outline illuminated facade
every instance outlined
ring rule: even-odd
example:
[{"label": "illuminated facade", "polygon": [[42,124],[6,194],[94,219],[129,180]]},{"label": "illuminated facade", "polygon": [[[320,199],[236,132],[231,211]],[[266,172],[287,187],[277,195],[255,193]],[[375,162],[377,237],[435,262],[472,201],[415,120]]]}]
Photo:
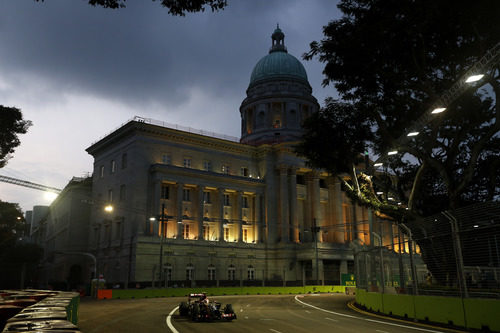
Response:
[{"label": "illuminated facade", "polygon": [[[353,254],[349,244],[354,238],[370,245],[371,230],[377,231],[390,243],[393,237],[391,225],[385,225],[368,209],[352,205],[343,192],[338,180],[324,172],[307,167],[305,161],[294,153],[293,146],[301,138],[301,122],[319,109],[301,63],[286,51],[283,32],[277,27],[272,36],[271,51],[258,62],[252,73],[246,99],[241,104],[241,140],[211,136],[174,128],[167,124],[137,117],[86,149],[94,157],[93,198],[90,228],[90,251],[97,254],[99,271],[111,283],[151,285],[252,285],[320,283],[339,284],[341,273],[353,273]],[[110,203],[114,211],[106,212],[102,208]]]}]

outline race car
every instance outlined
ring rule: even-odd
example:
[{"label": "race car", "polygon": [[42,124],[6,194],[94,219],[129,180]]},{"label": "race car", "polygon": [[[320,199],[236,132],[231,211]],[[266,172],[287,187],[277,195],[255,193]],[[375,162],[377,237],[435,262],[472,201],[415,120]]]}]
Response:
[{"label": "race car", "polygon": [[221,302],[211,301],[207,298],[206,293],[193,293],[189,294],[187,302],[181,302],[179,306],[179,314],[190,318],[194,321],[203,321],[224,320],[231,321],[237,317],[230,303],[223,307]]}]

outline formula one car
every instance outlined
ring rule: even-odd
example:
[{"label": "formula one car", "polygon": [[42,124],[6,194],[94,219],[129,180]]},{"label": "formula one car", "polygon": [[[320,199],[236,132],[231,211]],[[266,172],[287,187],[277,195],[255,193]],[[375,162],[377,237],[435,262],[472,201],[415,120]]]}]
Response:
[{"label": "formula one car", "polygon": [[181,302],[179,306],[179,314],[190,318],[194,321],[204,321],[223,320],[231,321],[237,318],[231,304],[227,304],[224,308],[220,302],[210,301],[207,297],[205,293],[192,293],[194,294],[189,294],[187,302]]}]

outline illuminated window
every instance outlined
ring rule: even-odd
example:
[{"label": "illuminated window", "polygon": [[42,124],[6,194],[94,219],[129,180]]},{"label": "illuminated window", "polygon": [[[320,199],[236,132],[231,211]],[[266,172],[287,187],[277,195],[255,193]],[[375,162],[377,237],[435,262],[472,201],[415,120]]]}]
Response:
[{"label": "illuminated window", "polygon": [[204,225],[203,228],[203,239],[208,240],[209,240],[210,233],[210,229],[209,225]]},{"label": "illuminated window", "polygon": [[189,236],[190,228],[189,224],[184,224],[183,227],[183,238],[185,239],[189,239]]},{"label": "illuminated window", "polygon": [[221,170],[223,174],[225,174],[229,175],[230,173],[230,169],[229,165],[225,164],[224,163],[221,167]]}]

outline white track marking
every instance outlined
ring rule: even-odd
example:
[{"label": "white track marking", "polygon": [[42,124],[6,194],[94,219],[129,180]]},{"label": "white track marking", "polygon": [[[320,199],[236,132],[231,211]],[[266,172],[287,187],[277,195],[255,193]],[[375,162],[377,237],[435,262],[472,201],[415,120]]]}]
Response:
[{"label": "white track marking", "polygon": [[391,326],[407,328],[407,329],[411,329],[419,331],[435,333],[442,333],[442,331],[439,331],[416,327],[409,326],[387,322],[376,320],[359,317],[345,314],[331,311],[320,308],[304,302],[300,300],[295,295],[295,300],[300,303],[323,312],[329,313],[340,316],[361,320],[383,324]]},{"label": "white track marking", "polygon": [[276,333],[282,333],[282,332],[272,329],[269,330]]},{"label": "white track marking", "polygon": [[384,333],[388,333],[388,332],[380,330],[376,330],[376,332]]},{"label": "white track marking", "polygon": [[338,322],[338,320],[327,317],[324,319],[329,320],[334,322]]},{"label": "white track marking", "polygon": [[166,319],[166,323],[169,328],[172,332],[173,333],[179,333],[172,324],[171,321],[171,317],[175,311],[180,307],[178,306],[177,306],[170,312]]}]

